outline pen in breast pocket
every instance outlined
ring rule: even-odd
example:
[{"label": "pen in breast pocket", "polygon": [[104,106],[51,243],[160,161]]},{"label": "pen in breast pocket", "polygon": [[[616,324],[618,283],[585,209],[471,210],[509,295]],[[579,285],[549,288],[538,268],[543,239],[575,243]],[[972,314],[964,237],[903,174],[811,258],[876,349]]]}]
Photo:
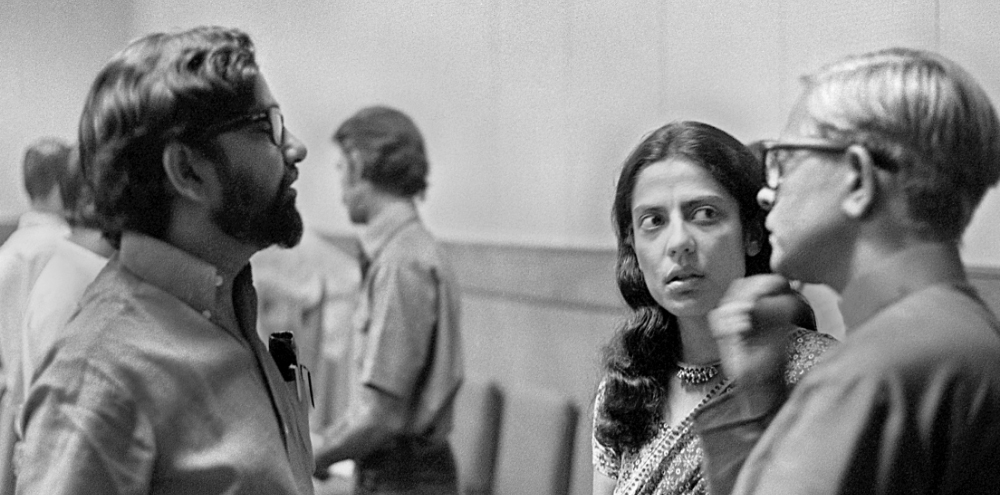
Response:
[{"label": "pen in breast pocket", "polygon": [[[310,370],[304,365],[300,364],[299,367],[299,376],[303,387],[308,386],[308,393],[310,401],[312,407],[315,408],[315,402],[311,374]],[[301,395],[300,400],[301,402]]]},{"label": "pen in breast pocket", "polygon": [[300,403],[302,400],[302,366],[290,365],[291,371],[296,374],[294,379],[296,386],[297,399]]}]

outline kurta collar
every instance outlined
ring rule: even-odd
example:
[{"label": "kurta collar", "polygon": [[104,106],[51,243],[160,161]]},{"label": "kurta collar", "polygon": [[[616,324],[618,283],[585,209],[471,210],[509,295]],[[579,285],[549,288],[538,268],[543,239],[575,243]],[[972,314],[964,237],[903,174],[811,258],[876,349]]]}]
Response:
[{"label": "kurta collar", "polygon": [[359,238],[362,251],[368,260],[374,260],[382,249],[395,234],[411,223],[419,221],[416,206],[411,202],[402,202],[389,204],[381,213],[360,231]]},{"label": "kurta collar", "polygon": [[[133,232],[125,232],[122,236],[118,257],[122,266],[149,283],[171,294],[211,319],[218,305],[220,295],[218,289],[223,284],[223,278],[215,266],[161,240]],[[241,279],[249,268],[249,264],[240,273],[237,279]],[[232,293],[224,296],[232,297]]]},{"label": "kurta collar", "polygon": [[842,294],[841,309],[848,333],[872,317],[882,309],[910,294],[932,285],[945,284],[968,285],[966,276],[956,245],[948,243],[929,243],[905,249],[885,260],[872,271],[850,281]]}]

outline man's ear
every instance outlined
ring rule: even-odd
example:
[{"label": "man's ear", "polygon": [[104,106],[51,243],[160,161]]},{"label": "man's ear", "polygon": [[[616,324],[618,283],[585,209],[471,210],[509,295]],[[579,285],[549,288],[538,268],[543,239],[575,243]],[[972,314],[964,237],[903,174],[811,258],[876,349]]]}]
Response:
[{"label": "man's ear", "polygon": [[870,152],[862,145],[851,145],[846,152],[846,158],[850,161],[849,165],[851,169],[847,177],[848,192],[841,204],[842,209],[850,218],[861,219],[868,215],[875,206],[878,199],[879,189],[879,184],[874,162]]},{"label": "man's ear", "polygon": [[185,144],[175,141],[168,142],[163,150],[162,162],[167,179],[176,195],[199,203],[210,201],[211,184],[216,180],[214,166],[203,156]]}]

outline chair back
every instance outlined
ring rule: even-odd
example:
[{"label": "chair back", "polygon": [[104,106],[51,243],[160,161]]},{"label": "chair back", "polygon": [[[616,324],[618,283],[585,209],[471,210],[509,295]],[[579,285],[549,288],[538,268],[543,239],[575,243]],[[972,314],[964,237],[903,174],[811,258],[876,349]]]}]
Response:
[{"label": "chair back", "polygon": [[503,400],[501,389],[494,381],[475,378],[467,376],[455,398],[454,425],[450,438],[458,469],[459,490],[462,495],[488,495],[493,493]]},{"label": "chair back", "polygon": [[576,427],[580,410],[570,398],[554,391],[525,385],[505,388],[496,478],[496,495],[536,494],[541,495],[568,495],[569,489]]}]

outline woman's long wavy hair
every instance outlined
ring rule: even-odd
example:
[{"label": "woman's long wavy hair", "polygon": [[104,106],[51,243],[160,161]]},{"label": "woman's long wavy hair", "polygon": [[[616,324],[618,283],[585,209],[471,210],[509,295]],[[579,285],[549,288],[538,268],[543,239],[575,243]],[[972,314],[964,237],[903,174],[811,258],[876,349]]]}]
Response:
[{"label": "woman's long wavy hair", "polygon": [[669,378],[676,370],[681,354],[681,341],[676,317],[661,307],[650,294],[639,266],[633,244],[632,205],[633,192],[639,173],[648,165],[672,158],[683,158],[702,166],[738,203],[742,230],[746,239],[757,241],[761,248],[755,256],[745,256],[746,275],[769,272],[770,246],[767,241],[763,224],[765,213],[757,205],[756,194],[764,184],[763,167],[747,147],[726,132],[705,123],[682,121],[666,124],[645,137],[624,162],[617,185],[612,214],[617,240],[616,278],[621,295],[632,311],[604,350],[604,383],[602,406],[594,432],[600,442],[618,450],[639,447],[655,434]]}]

